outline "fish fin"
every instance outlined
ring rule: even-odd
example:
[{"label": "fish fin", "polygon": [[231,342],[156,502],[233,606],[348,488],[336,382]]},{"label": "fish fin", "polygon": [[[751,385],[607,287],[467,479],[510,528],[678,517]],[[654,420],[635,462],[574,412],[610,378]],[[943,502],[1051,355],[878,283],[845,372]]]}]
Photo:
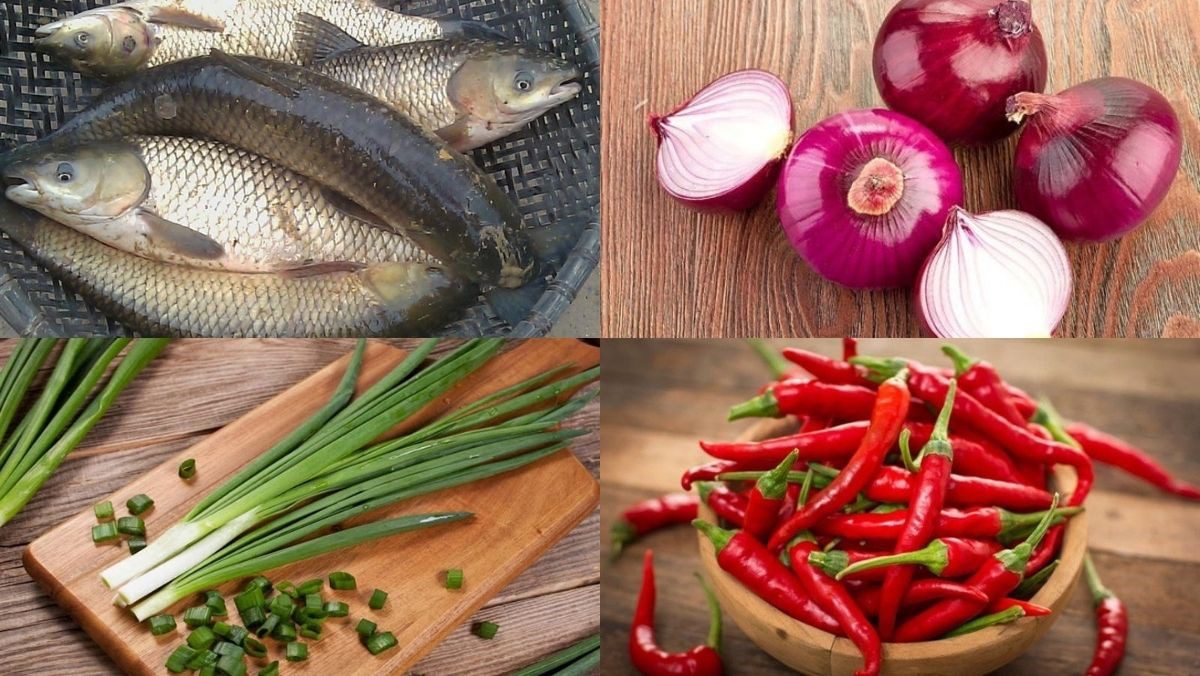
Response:
[{"label": "fish fin", "polygon": [[438,19],[444,38],[457,37],[505,42],[513,41],[507,35],[481,21],[453,18]]},{"label": "fish fin", "polygon": [[548,265],[551,269],[556,270],[563,265],[579,240],[580,234],[586,228],[586,223],[581,223],[576,220],[567,219],[558,221],[549,225],[529,228],[522,231],[527,237],[536,254],[538,260]]},{"label": "fish fin", "polygon": [[137,212],[137,218],[147,237],[154,245],[184,257],[203,260],[218,260],[225,255],[224,247],[213,239],[197,231],[164,218],[150,210],[142,209]]},{"label": "fish fin", "polygon": [[498,317],[513,327],[529,317],[535,305],[547,289],[548,284],[544,278],[537,278],[521,287],[513,289],[497,287],[492,289],[484,294],[486,298]]},{"label": "fish fin", "polygon": [[336,190],[322,186],[320,190],[322,196],[331,206],[344,215],[387,231],[395,231],[392,227],[388,225],[386,221],[369,210]]},{"label": "fish fin", "polygon": [[475,147],[471,144],[470,131],[470,116],[462,115],[455,122],[451,124],[436,130],[436,135],[446,142],[453,149],[459,152],[467,152]]},{"label": "fish fin", "polygon": [[145,9],[147,19],[152,23],[185,27],[207,32],[223,32],[227,29],[225,23],[175,7],[149,7]]},{"label": "fish fin", "polygon": [[348,261],[338,261],[336,262],[314,262],[291,266],[282,267],[275,270],[276,274],[289,279],[299,279],[341,272],[356,272],[367,268],[366,264]]},{"label": "fish fin", "polygon": [[278,92],[285,97],[292,98],[298,97],[304,84],[268,72],[244,60],[229,54],[219,49],[212,49],[210,53],[213,59],[230,71],[245,78],[259,83]]},{"label": "fish fin", "polygon": [[297,13],[294,24],[294,43],[303,64],[315,64],[363,47],[363,43],[339,27],[324,19],[310,13]]}]

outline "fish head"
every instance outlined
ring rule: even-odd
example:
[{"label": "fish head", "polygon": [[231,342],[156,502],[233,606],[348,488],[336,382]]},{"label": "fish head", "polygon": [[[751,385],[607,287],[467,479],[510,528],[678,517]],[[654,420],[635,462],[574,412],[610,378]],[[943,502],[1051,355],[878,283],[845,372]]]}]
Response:
[{"label": "fish head", "polygon": [[475,53],[466,60],[453,77],[448,91],[455,105],[482,120],[497,126],[523,126],[548,110],[575,97],[582,91],[581,74],[573,64],[549,54],[522,46],[493,44]]},{"label": "fish head", "polygon": [[155,26],[139,12],[127,7],[115,6],[89,10],[38,28],[35,34],[34,49],[49,55],[57,61],[84,74],[105,78],[123,77],[132,74],[146,65],[158,44]]},{"label": "fish head", "polygon": [[63,149],[51,149],[25,157],[4,167],[3,172],[8,200],[43,214],[63,224],[80,227],[112,220],[120,217],[143,202],[150,190],[150,175],[135,146],[119,142],[104,142]]}]

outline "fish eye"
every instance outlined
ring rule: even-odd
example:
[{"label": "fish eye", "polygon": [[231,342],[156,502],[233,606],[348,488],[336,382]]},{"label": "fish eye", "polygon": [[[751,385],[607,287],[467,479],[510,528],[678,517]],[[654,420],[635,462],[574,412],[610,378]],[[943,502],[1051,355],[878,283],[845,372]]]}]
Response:
[{"label": "fish eye", "polygon": [[515,78],[515,87],[520,91],[529,91],[533,86],[534,77],[529,71],[520,71]]},{"label": "fish eye", "polygon": [[74,170],[71,164],[63,162],[59,164],[57,168],[57,178],[60,183],[68,183],[72,181],[74,177]]},{"label": "fish eye", "polygon": [[90,43],[91,37],[89,33],[85,31],[82,31],[76,34],[75,39],[76,44],[81,47],[85,47]]},{"label": "fish eye", "polygon": [[131,36],[126,36],[123,41],[122,46],[123,50],[126,54],[130,54],[134,52],[137,46],[137,42],[135,38]]}]

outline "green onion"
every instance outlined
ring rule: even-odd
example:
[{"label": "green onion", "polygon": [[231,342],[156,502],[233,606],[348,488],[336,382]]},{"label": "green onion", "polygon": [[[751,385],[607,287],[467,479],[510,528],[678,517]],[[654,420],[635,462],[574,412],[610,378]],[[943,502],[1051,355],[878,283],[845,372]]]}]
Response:
[{"label": "green onion", "polygon": [[273,613],[270,613],[266,618],[255,630],[254,633],[259,637],[266,637],[272,633],[281,620],[280,616]]},{"label": "green onion", "polygon": [[119,517],[116,523],[118,532],[122,534],[134,536],[145,536],[145,523],[137,516]]},{"label": "green onion", "polygon": [[328,617],[346,617],[349,613],[349,607],[346,603],[340,602],[329,602],[324,605],[324,611]]},{"label": "green onion", "polygon": [[197,670],[202,669],[206,666],[212,666],[214,670],[220,656],[208,649],[198,649],[199,651],[192,659],[188,661],[187,666],[188,670]]},{"label": "green onion", "polygon": [[322,609],[324,601],[320,594],[314,593],[305,594],[304,601],[304,607],[307,609]]},{"label": "green onion", "polygon": [[244,643],[245,654],[253,658],[261,658],[267,656],[267,648],[263,643],[253,638],[248,637]]},{"label": "green onion", "polygon": [[324,586],[324,581],[318,577],[307,581],[303,583],[296,588],[297,594],[301,596],[307,596],[322,591]]},{"label": "green onion", "polygon": [[455,590],[463,588],[464,576],[462,569],[448,569],[445,574],[445,588]]},{"label": "green onion", "polygon": [[257,587],[261,592],[264,598],[272,592],[272,585],[268,579],[262,576],[256,576],[249,581],[246,588]]},{"label": "green onion", "polygon": [[207,626],[199,626],[187,637],[187,644],[193,648],[200,650],[205,650],[212,646],[216,642],[217,637],[213,630]]},{"label": "green onion", "polygon": [[388,598],[388,593],[376,588],[370,597],[368,605],[371,609],[378,610],[383,608]]},{"label": "green onion", "polygon": [[145,538],[141,536],[132,536],[126,541],[131,555],[134,554],[146,548],[147,542]]},{"label": "green onion", "polygon": [[193,478],[196,473],[196,460],[189,458],[181,463],[178,469],[178,476],[185,481]]},{"label": "green onion", "polygon": [[579,659],[560,670],[555,672],[555,676],[584,676],[595,672],[600,660],[600,649],[596,648],[587,653]]},{"label": "green onion", "polygon": [[138,516],[152,508],[155,502],[145,494],[138,494],[129,499],[126,503],[127,508],[131,515]]},{"label": "green onion", "polygon": [[273,661],[266,667],[259,672],[259,676],[279,676],[279,661]]},{"label": "green onion", "polygon": [[356,632],[361,636],[359,637],[368,638],[375,634],[377,627],[376,623],[364,618],[365,619],[360,619],[356,627]]},{"label": "green onion", "polygon": [[300,595],[296,586],[291,582],[286,580],[276,585],[275,586],[276,591],[289,597],[294,598]]},{"label": "green onion", "polygon": [[300,636],[314,640],[321,640],[323,628],[321,624],[317,622],[309,622],[303,625],[302,625],[299,631]]},{"label": "green onion", "polygon": [[223,653],[218,660],[217,667],[218,671],[233,676],[240,673],[244,674],[245,668],[243,653],[240,647],[236,653]]},{"label": "green onion", "polygon": [[284,643],[293,641],[297,638],[297,634],[295,628],[291,622],[281,622],[271,633],[272,638]]},{"label": "green onion", "polygon": [[334,572],[329,575],[330,588],[334,590],[353,590],[357,588],[356,580],[354,576],[345,572]]},{"label": "green onion", "polygon": [[305,661],[308,657],[308,649],[306,644],[294,641],[287,644],[285,654],[286,661]]},{"label": "green onion", "polygon": [[173,632],[176,628],[176,621],[174,616],[165,614],[151,617],[147,620],[152,635],[157,636]]},{"label": "green onion", "polygon": [[266,621],[266,614],[263,608],[259,606],[253,606],[239,613],[246,627],[253,629]]},{"label": "green onion", "polygon": [[265,599],[261,589],[257,586],[249,586],[246,590],[234,597],[235,607],[240,611],[244,611],[254,607],[261,608],[265,605]]},{"label": "green onion", "polygon": [[473,624],[472,632],[477,636],[484,639],[493,639],[499,628],[498,624],[486,621]]},{"label": "green onion", "polygon": [[181,645],[169,656],[166,662],[166,668],[173,673],[183,673],[187,668],[188,662],[196,655],[197,651],[186,645]]},{"label": "green onion", "polygon": [[397,641],[394,635],[390,632],[381,632],[373,635],[366,641],[366,646],[369,652],[373,655],[378,655],[383,652],[396,646]]},{"label": "green onion", "polygon": [[105,543],[119,540],[120,534],[119,535],[117,524],[113,522],[107,522],[92,527],[91,532],[91,536],[94,543]]},{"label": "green onion", "polygon": [[237,646],[242,646],[249,635],[248,630],[238,625],[233,625],[227,638],[229,642]]},{"label": "green onion", "polygon": [[183,616],[184,622],[190,627],[194,628],[211,623],[212,615],[212,610],[207,606],[196,606],[186,610]]},{"label": "green onion", "polygon": [[94,513],[98,521],[103,521],[112,519],[114,515],[114,510],[111,500],[96,504],[93,508]]},{"label": "green onion", "polygon": [[595,634],[571,646],[546,657],[516,672],[513,676],[542,676],[555,671],[570,664],[586,654],[599,649],[600,643],[600,634]]},{"label": "green onion", "polygon": [[226,603],[224,598],[219,591],[213,590],[209,590],[205,592],[205,605],[210,608],[214,617],[224,617],[228,615]]},{"label": "green onion", "polygon": [[245,651],[241,645],[228,642],[221,642],[212,650],[221,655],[229,655],[234,657],[238,660],[242,659]]},{"label": "green onion", "polygon": [[223,638],[227,638],[231,635],[233,626],[226,622],[218,621],[211,626],[216,635]]},{"label": "green onion", "polygon": [[272,599],[268,607],[270,612],[282,617],[290,617],[295,606],[291,597],[284,594],[279,594]]}]

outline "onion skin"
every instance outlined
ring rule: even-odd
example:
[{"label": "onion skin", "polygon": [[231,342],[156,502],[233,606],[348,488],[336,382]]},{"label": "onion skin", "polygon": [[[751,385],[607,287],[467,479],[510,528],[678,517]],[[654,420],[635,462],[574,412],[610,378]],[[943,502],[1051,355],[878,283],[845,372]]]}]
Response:
[{"label": "onion skin", "polygon": [[1182,152],[1182,136],[1179,118],[1161,93],[1139,82],[1124,78],[1102,78],[1077,85],[1056,96],[1016,95],[1010,103],[1011,118],[1028,120],[1018,145],[1014,165],[1014,187],[1020,208],[1047,222],[1063,239],[1101,242],[1121,236],[1141,225],[1165,198],[1179,170]]},{"label": "onion skin", "polygon": [[[762,202],[774,184],[784,155],[790,145],[794,131],[792,101],[786,85],[775,74],[755,69],[732,72],[708,84],[694,96],[665,115],[650,115],[647,121],[656,138],[658,149],[656,160],[657,175],[661,188],[675,200],[691,208],[701,211],[744,211],[753,208]],[[711,99],[725,96],[717,91],[727,83],[738,78],[755,80],[762,89],[759,95],[772,97],[777,106],[778,120],[786,129],[786,137],[780,139],[777,154],[770,158],[766,158],[758,171],[723,190],[703,195],[689,194],[673,185],[667,177],[669,172],[684,173],[690,168],[689,163],[671,155],[663,146],[670,143],[670,119],[688,110],[695,104],[716,109]],[[729,117],[738,118],[736,111]],[[713,176],[707,176],[709,182],[713,181]]]},{"label": "onion skin", "polygon": [[[852,110],[826,119],[805,133],[793,148],[780,175],[777,204],[781,224],[797,253],[825,278],[852,288],[893,288],[912,284],[925,258],[941,238],[944,223],[952,207],[963,201],[962,175],[948,147],[929,130],[901,114],[886,110]],[[873,160],[884,160],[903,175],[903,191],[885,213],[874,216],[876,204],[852,206],[852,197],[865,168],[873,165]]]},{"label": "onion skin", "polygon": [[1048,71],[1045,44],[1026,0],[903,0],[895,5],[882,25],[875,42],[873,63],[876,85],[888,106],[923,123],[951,145],[972,145],[998,141],[1015,132],[1004,116],[1007,98],[1021,91],[1043,92],[1046,85]]}]

